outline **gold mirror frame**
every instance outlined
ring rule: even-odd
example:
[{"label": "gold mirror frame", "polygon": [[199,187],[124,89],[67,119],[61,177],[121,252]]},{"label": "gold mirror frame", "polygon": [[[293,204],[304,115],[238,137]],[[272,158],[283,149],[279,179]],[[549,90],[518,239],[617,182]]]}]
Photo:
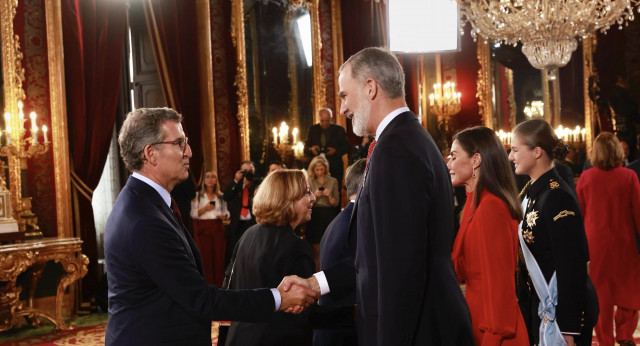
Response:
[{"label": "gold mirror frame", "polygon": [[[482,37],[478,35],[477,44],[477,57],[480,67],[478,71],[477,88],[476,97],[478,101],[479,112],[482,118],[482,124],[487,127],[494,129],[491,82],[491,67],[489,42]],[[595,50],[596,42],[593,34],[587,38],[582,40],[583,48],[582,61],[583,59],[583,83],[584,105],[584,127],[586,131],[586,150],[588,156],[593,142],[593,124],[595,105],[591,100],[589,96],[589,78],[595,71],[593,64],[593,53]],[[548,107],[550,98],[554,96],[549,94],[548,83],[543,82],[545,107]],[[515,127],[515,118],[510,116],[510,124]],[[545,114],[550,114],[550,109],[545,109]],[[515,105],[510,102],[510,107]],[[515,111],[510,113],[515,116]],[[550,121],[545,115],[545,120]],[[542,75],[546,78],[546,72]]]},{"label": "gold mirror frame", "polygon": [[[236,75],[234,84],[237,88],[238,102],[238,112],[237,117],[239,122],[241,151],[242,160],[250,160],[249,107],[247,84],[246,52],[244,39],[245,35],[244,20],[244,11],[243,0],[232,0],[232,8],[231,33],[233,44],[236,49],[237,63]],[[322,69],[321,52],[321,41],[319,21],[318,4],[319,0],[289,0],[289,4],[293,6],[302,6],[306,7],[311,17],[312,37],[313,104],[314,116],[314,123],[318,121],[318,112],[326,103],[326,91],[324,85],[324,70]]]},{"label": "gold mirror frame", "polygon": [[[73,237],[73,232],[71,220],[71,207],[69,175],[69,147],[68,143],[65,95],[63,47],[62,40],[61,5],[60,0],[48,0],[44,2],[45,12],[48,59],[48,77],[50,92],[50,111],[55,187],[57,230],[58,237]],[[4,84],[5,106],[4,112],[17,114],[18,110],[17,103],[26,97],[22,85],[24,78],[24,70],[22,66],[22,56],[17,39],[14,35],[13,22],[18,4],[18,0],[0,0],[0,8],[3,72]],[[12,155],[9,159],[9,176],[13,210],[17,211],[21,210],[21,164],[20,159]],[[12,117],[12,128],[18,128],[18,117]],[[12,140],[18,140],[18,134],[14,131],[12,135]]]}]

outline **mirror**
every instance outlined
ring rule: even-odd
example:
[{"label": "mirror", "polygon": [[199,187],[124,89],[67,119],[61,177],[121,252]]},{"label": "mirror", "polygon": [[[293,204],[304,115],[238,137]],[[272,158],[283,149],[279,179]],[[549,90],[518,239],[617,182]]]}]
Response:
[{"label": "mirror", "polygon": [[477,55],[480,67],[478,74],[477,94],[480,112],[482,116],[483,125],[496,130],[511,131],[518,123],[537,116],[542,117],[555,128],[560,124],[572,128],[578,126],[585,131],[584,140],[581,146],[586,152],[590,151],[592,140],[592,117],[594,106],[589,97],[588,80],[593,73],[593,46],[592,37],[582,40],[579,47],[573,55],[569,64],[558,71],[556,76],[548,71],[533,68],[522,53],[519,47],[495,44],[478,36]]},{"label": "mirror", "polygon": [[[291,129],[298,128],[297,141],[304,141],[308,128],[315,123],[317,112],[325,103],[325,94],[320,59],[319,27],[316,1],[290,0],[234,0],[232,9],[236,25],[232,30],[236,39],[236,47],[238,54],[238,74],[235,81],[238,87],[239,103],[238,115],[240,128],[243,160],[250,158],[258,167],[274,159],[281,159],[273,144],[274,136],[272,130],[284,121]],[[245,39],[237,40],[238,36]]]}]

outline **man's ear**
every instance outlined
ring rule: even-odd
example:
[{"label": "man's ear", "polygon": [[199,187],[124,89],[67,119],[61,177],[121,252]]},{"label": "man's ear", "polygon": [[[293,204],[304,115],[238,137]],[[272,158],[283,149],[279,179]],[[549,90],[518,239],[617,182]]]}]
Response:
[{"label": "man's ear", "polygon": [[146,145],[143,150],[142,154],[143,156],[143,160],[150,163],[151,165],[155,166],[157,162],[157,156],[158,152],[155,146],[151,145]]},{"label": "man's ear", "polygon": [[370,78],[365,81],[365,94],[369,100],[371,100],[375,99],[379,91],[379,86],[376,81]]}]

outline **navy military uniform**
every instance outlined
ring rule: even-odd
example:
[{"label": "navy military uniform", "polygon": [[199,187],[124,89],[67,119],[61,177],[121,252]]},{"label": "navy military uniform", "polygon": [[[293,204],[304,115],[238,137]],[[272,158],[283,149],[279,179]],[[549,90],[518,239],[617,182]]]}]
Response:
[{"label": "navy military uniform", "polygon": [[[522,197],[528,199],[522,224],[523,238],[539,266],[547,283],[556,271],[557,281],[558,303],[556,307],[556,319],[562,333],[573,334],[577,345],[591,345],[592,328],[597,318],[597,298],[587,274],[588,248],[584,229],[583,220],[575,194],[565,182],[561,180],[556,169],[552,168],[532,183],[528,184],[523,190]],[[519,266],[517,292],[519,304],[528,330],[531,344],[538,344],[538,332],[541,321],[538,315],[539,300],[528,273],[521,253],[519,257]]]}]

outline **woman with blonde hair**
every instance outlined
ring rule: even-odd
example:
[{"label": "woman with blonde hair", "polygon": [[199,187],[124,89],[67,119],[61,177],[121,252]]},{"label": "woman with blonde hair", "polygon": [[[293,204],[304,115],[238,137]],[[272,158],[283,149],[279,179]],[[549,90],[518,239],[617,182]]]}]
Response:
[{"label": "woman with blonde hair", "polygon": [[229,213],[221,193],[216,172],[210,170],[205,172],[204,180],[194,199],[191,203],[191,211],[190,215],[192,219],[194,241],[201,253],[205,278],[209,284],[214,284],[220,287],[223,281],[224,277],[225,245],[225,233],[223,221],[229,217]]},{"label": "woman with blonde hair", "polygon": [[[294,230],[297,226],[310,220],[315,197],[311,192],[304,172],[297,170],[279,170],[269,174],[258,188],[254,198],[252,212],[256,218],[257,224],[249,228],[243,235],[236,246],[232,260],[228,268],[224,287],[232,289],[251,289],[263,287],[277,287],[284,276],[293,275],[308,277],[314,273],[314,263],[310,246],[294,234]],[[276,314],[269,323],[258,323],[232,322],[228,333],[226,345],[309,345],[311,341],[311,329],[307,327],[308,311],[298,316],[287,314]]]},{"label": "woman with blonde hair", "polygon": [[455,269],[459,282],[467,284],[465,297],[470,310],[473,334],[476,345],[528,345],[527,330],[516,299],[514,276],[516,271],[518,247],[517,232],[517,220],[521,219],[522,212],[518,200],[514,177],[504,147],[492,129],[479,126],[464,130],[454,135],[451,151],[447,165],[453,186],[465,186],[467,198],[462,217],[460,228],[455,239],[452,256]]},{"label": "woman with blonde hair", "polygon": [[[577,192],[584,219],[585,229],[590,251],[590,274],[598,294],[600,317],[594,329],[600,345],[614,345],[615,341],[624,346],[634,345],[633,334],[638,322],[638,312],[640,306],[640,255],[636,246],[636,238],[640,229],[640,183],[634,171],[623,167],[624,153],[619,141],[613,133],[603,132],[596,137],[591,154],[591,161],[594,167],[583,172],[578,182]],[[615,340],[613,333],[614,306],[618,306],[615,312]]]},{"label": "woman with blonde hair", "polygon": [[327,227],[339,212],[338,208],[340,191],[338,180],[330,176],[328,160],[321,156],[314,157],[309,165],[308,172],[310,188],[316,198],[316,202],[314,205],[312,218],[307,225],[305,232],[305,236],[308,242],[312,245],[316,267],[319,271],[319,244]]}]

